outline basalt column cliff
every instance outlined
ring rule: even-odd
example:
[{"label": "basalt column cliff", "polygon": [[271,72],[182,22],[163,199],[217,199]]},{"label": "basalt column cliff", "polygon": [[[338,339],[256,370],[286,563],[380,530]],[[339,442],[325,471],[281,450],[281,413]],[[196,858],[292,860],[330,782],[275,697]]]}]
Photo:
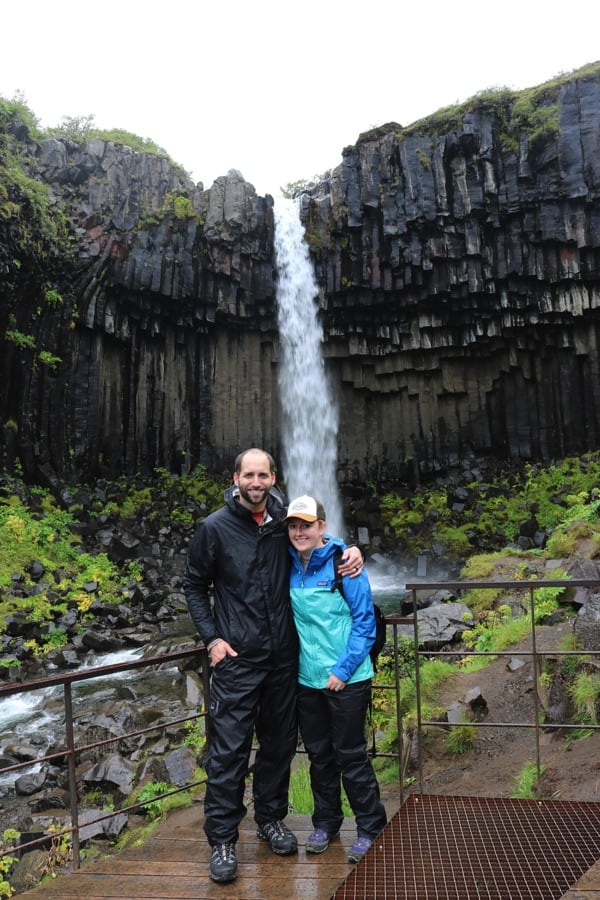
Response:
[{"label": "basalt column cliff", "polygon": [[[300,213],[315,264],[325,336],[324,353],[340,405],[339,458],[341,480],[395,480],[415,467],[424,470],[454,463],[469,451],[505,458],[552,458],[600,447],[600,66],[591,67],[526,93],[498,91],[405,129],[393,123],[361,136],[327,178],[300,193]],[[164,467],[176,472],[200,462],[214,469],[229,468],[237,450],[253,443],[279,452],[278,357],[272,199],[262,198],[234,171],[205,191],[167,160],[99,139],[85,142],[34,139],[10,121],[1,140],[30,180],[50,190],[49,217],[60,215],[69,240],[59,242],[27,194],[27,185],[0,169],[0,212],[1,369],[0,404],[5,460],[19,459],[31,477],[79,478]]]},{"label": "basalt column cliff", "polygon": [[502,457],[553,458],[600,445],[599,337],[600,333],[600,87],[597,77],[589,81],[575,79],[535,99],[530,96],[494,109],[483,97],[465,106],[453,128],[437,131],[433,120],[405,131],[393,123],[361,137],[329,179],[303,197],[302,215],[313,250],[327,314],[327,352],[339,383],[342,402],[340,457],[354,465],[353,476],[387,477],[407,458],[438,463],[461,456],[466,450],[489,451]]}]

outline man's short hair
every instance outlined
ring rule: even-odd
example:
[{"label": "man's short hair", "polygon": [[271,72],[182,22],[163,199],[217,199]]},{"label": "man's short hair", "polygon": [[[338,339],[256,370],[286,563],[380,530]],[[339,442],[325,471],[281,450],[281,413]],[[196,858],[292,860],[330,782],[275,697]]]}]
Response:
[{"label": "man's short hair", "polygon": [[272,456],[267,452],[259,448],[250,448],[243,451],[236,457],[235,464],[235,471],[240,474],[245,456],[250,453],[259,453],[265,455],[269,464],[269,469],[271,473],[275,472],[276,468],[275,462]]}]

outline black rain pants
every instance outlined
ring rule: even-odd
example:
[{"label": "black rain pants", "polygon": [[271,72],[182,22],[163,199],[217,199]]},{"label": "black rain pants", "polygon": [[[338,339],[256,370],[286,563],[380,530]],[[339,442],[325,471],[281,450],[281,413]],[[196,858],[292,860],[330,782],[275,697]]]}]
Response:
[{"label": "black rain pants", "polygon": [[297,670],[295,666],[267,669],[253,668],[229,655],[215,667],[212,674],[208,724],[210,739],[206,768],[208,779],[205,800],[205,831],[210,845],[236,842],[239,835],[238,826],[246,814],[244,795],[254,732],[258,743],[253,772],[252,784],[255,820],[259,826],[274,820],[283,820],[288,812],[288,794],[291,763],[297,748]]},{"label": "black rain pants", "polygon": [[380,800],[379,786],[367,752],[365,720],[371,693],[371,681],[348,683],[341,692],[310,688],[300,685],[298,695],[298,713],[301,736],[310,761],[310,778],[314,801],[313,826],[334,835],[339,831],[343,821],[341,790],[342,783],[355,817],[358,837],[375,838],[385,826],[387,819],[385,809]]}]

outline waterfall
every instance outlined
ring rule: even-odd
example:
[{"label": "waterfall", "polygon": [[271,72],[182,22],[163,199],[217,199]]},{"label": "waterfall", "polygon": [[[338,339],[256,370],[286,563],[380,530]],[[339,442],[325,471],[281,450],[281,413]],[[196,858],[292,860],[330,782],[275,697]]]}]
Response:
[{"label": "waterfall", "polygon": [[293,201],[278,198],[275,204],[275,253],[278,276],[277,303],[280,345],[279,385],[282,410],[282,462],[287,494],[290,500],[301,494],[311,494],[323,503],[327,517],[327,532],[344,537],[343,521],[337,478],[337,447],[338,409],[326,372],[322,354],[323,333],[318,317],[318,290],[297,207]]}]

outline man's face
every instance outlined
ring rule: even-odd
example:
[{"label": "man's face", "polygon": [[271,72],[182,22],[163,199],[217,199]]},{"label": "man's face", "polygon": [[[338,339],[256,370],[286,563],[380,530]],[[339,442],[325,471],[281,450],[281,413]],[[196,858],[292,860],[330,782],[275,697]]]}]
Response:
[{"label": "man's face", "polygon": [[233,479],[239,490],[241,504],[256,512],[265,506],[268,494],[276,479],[275,473],[271,471],[268,458],[264,453],[253,452],[244,455],[241,470],[233,474]]}]

